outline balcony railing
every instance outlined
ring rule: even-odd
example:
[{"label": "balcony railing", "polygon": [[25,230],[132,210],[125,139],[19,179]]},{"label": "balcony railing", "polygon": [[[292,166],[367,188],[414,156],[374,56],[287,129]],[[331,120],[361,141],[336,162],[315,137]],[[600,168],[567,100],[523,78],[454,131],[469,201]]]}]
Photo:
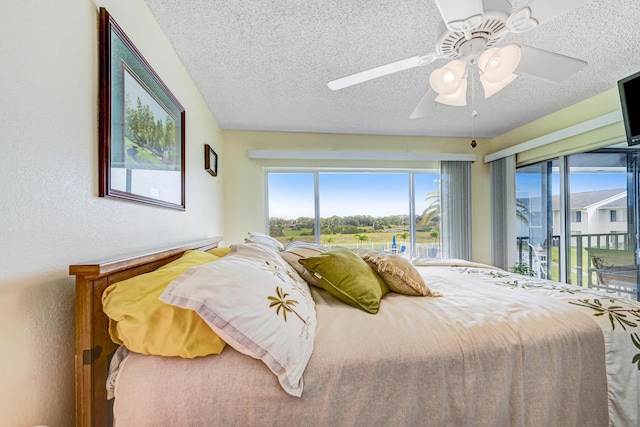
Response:
[{"label": "balcony railing", "polygon": [[[594,267],[589,260],[587,248],[614,249],[624,251],[633,250],[631,234],[625,233],[603,233],[601,234],[577,234],[571,236],[571,270],[570,277],[573,284],[590,287],[599,285],[597,276],[594,272]],[[517,237],[518,261],[527,265],[536,272],[538,277],[558,280],[558,273],[559,269],[558,258],[560,236],[552,236],[551,245],[546,248],[541,248],[531,244],[528,237]]]}]

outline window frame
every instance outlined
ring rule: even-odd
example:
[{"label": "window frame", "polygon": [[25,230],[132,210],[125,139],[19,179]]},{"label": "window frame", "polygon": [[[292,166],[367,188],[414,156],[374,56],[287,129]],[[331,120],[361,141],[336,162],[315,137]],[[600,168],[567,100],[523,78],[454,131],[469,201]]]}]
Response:
[{"label": "window frame", "polygon": [[314,235],[316,244],[321,244],[320,202],[319,187],[319,175],[322,173],[342,173],[369,174],[373,173],[404,174],[408,174],[408,185],[409,199],[407,208],[409,209],[409,231],[410,235],[409,256],[413,257],[416,252],[416,230],[415,175],[420,174],[436,174],[441,178],[441,161],[436,161],[437,166],[429,168],[368,168],[364,167],[360,168],[355,167],[341,168],[307,167],[263,167],[265,227],[266,234],[269,234],[270,226],[269,201],[269,174],[276,173],[283,173],[294,174],[296,173],[313,174],[314,180]]}]

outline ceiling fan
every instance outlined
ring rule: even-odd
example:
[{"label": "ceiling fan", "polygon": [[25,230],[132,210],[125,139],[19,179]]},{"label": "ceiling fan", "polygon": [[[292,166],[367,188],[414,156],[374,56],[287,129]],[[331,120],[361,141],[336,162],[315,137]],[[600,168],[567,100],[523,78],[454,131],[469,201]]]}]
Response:
[{"label": "ceiling fan", "polygon": [[532,47],[515,45],[496,47],[509,33],[521,33],[529,30],[588,1],[584,0],[535,0],[514,11],[509,0],[434,0],[444,21],[439,25],[435,52],[404,59],[337,79],[327,83],[330,89],[337,90],[401,71],[430,64],[439,59],[450,59],[448,63],[432,72],[429,79],[430,88],[409,117],[413,119],[428,115],[436,102],[454,106],[466,105],[467,81],[469,70],[473,75],[477,71],[486,97],[492,96],[514,80],[519,72],[558,82],[579,71],[586,65],[585,61]]}]

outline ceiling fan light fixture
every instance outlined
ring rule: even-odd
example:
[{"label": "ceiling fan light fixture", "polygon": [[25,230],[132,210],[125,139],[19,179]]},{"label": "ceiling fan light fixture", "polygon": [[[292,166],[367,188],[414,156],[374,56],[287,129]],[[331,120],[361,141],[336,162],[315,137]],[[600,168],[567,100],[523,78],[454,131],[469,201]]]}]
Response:
[{"label": "ceiling fan light fixture", "polygon": [[520,62],[521,56],[521,50],[519,46],[515,45],[508,45],[501,48],[491,48],[484,51],[480,56],[478,60],[478,67],[482,76],[488,81],[494,83],[501,82],[513,74]]},{"label": "ceiling fan light fixture", "polygon": [[501,81],[497,82],[492,82],[487,80],[484,76],[480,75],[480,81],[483,86],[485,98],[488,98],[496,93],[501,90],[517,78],[517,74],[510,74]]},{"label": "ceiling fan light fixture", "polygon": [[446,94],[440,93],[435,99],[437,102],[448,105],[455,106],[463,106],[467,105],[466,97],[467,89],[467,79],[461,78],[463,79],[459,79],[459,85],[458,89],[454,92],[450,94]]},{"label": "ceiling fan light fixture", "polygon": [[444,66],[435,70],[430,74],[429,81],[430,85],[434,91],[441,95],[451,95],[459,91],[462,83],[466,65],[465,63],[459,60],[452,60]]},{"label": "ceiling fan light fixture", "polygon": [[514,11],[511,0],[434,0],[442,19],[438,27],[436,44],[433,52],[382,65],[328,82],[329,89],[337,90],[415,67],[428,65],[436,60],[448,58],[449,63],[433,71],[429,76],[430,88],[410,115],[412,119],[428,115],[436,102],[456,106],[466,106],[468,69],[471,69],[471,104],[475,98],[475,66],[484,91],[485,98],[491,97],[517,78],[516,71],[555,82],[559,82],[580,71],[587,63],[581,60],[543,50],[515,44],[497,48],[508,33],[518,33],[527,31],[586,2],[586,0],[528,0],[526,5]]}]

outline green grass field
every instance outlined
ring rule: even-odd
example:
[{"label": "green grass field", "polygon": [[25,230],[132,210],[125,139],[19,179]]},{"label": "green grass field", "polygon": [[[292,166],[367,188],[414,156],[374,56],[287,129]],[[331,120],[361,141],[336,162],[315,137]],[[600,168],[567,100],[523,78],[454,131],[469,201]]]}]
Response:
[{"label": "green grass field", "polygon": [[163,163],[154,153],[136,144],[128,138],[125,137],[125,161],[128,168],[135,169],[168,169],[168,166]]},{"label": "green grass field", "polygon": [[[408,246],[408,242],[409,238],[402,239],[402,231],[372,231],[350,234],[321,234],[320,239],[320,243],[327,245],[338,246],[356,246],[378,249],[389,246],[393,240],[393,236],[396,236],[396,241],[398,246],[404,244]],[[315,236],[311,235],[312,230],[308,229],[295,230],[283,229],[284,236],[277,237],[275,238],[285,244],[294,240],[298,241],[315,242]],[[439,238],[434,238],[427,232],[416,232],[416,243],[430,243],[435,245],[439,244]],[[362,236],[361,240],[356,236]]]},{"label": "green grass field", "polygon": [[[551,280],[559,281],[559,247],[552,247],[551,256]],[[571,267],[571,283],[578,285],[578,267],[577,248],[572,246],[570,251]],[[589,264],[588,252],[584,249],[582,251],[582,286],[587,286],[588,282],[588,277],[587,272]]]}]

